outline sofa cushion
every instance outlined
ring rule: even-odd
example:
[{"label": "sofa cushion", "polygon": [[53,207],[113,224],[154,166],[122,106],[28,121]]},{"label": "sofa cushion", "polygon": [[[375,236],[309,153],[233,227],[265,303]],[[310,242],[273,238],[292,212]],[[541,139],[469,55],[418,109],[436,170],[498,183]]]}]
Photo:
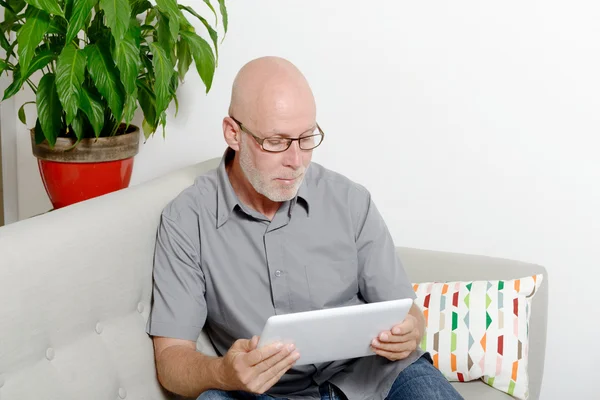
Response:
[{"label": "sofa cushion", "polygon": [[480,380],[475,381],[465,382],[451,382],[452,386],[460,393],[463,398],[468,399],[502,400],[509,400],[514,398],[503,392],[495,389],[486,384]]},{"label": "sofa cushion", "polygon": [[531,300],[542,282],[542,274],[517,279],[502,281],[484,281],[429,282],[414,284],[414,288],[417,295],[415,302],[422,310],[426,318],[427,330],[421,345],[422,349],[431,353],[435,364],[448,380],[463,382],[481,379],[489,385],[520,399],[526,399],[528,395],[528,374],[529,322],[531,311]]}]

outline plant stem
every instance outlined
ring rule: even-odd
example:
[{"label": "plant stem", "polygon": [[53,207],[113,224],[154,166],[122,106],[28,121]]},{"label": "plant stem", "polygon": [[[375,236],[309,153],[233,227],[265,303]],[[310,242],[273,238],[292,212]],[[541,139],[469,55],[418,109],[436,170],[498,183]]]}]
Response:
[{"label": "plant stem", "polygon": [[37,87],[28,79],[27,78],[26,82],[32,90],[35,93],[33,94],[37,94]]}]

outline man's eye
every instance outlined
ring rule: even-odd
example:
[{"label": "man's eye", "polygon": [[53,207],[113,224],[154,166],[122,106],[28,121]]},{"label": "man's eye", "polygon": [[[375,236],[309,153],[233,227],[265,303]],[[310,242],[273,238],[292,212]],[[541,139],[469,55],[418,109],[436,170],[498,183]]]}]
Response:
[{"label": "man's eye", "polygon": [[279,139],[275,138],[277,139],[267,139],[267,142],[271,145],[275,146],[285,144],[285,139]]}]

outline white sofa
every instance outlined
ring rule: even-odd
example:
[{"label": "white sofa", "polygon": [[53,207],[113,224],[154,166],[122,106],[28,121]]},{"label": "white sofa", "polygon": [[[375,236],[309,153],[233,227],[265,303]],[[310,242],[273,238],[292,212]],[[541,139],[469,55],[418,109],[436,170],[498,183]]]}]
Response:
[{"label": "white sofa", "polygon": [[[214,159],[137,186],[25,220],[0,228],[0,400],[93,400],[121,399],[140,400],[166,399],[171,396],[160,388],[155,375],[152,342],[145,332],[151,297],[154,240],[160,213],[165,205],[204,171],[217,165],[219,160]],[[413,281],[468,279],[505,279],[546,272],[543,267],[499,259],[399,248],[402,259]],[[538,399],[543,371],[546,331],[547,275],[542,289],[536,296],[536,307],[532,317],[530,358],[531,399]],[[466,399],[506,399],[510,397],[478,381],[455,385]],[[213,353],[212,347],[204,335],[197,340],[200,352]]]}]

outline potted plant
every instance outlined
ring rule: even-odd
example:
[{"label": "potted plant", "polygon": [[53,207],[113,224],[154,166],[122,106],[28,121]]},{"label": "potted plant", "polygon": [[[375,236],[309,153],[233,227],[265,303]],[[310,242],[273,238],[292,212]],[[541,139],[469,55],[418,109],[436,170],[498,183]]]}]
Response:
[{"label": "potted plant", "polygon": [[[142,131],[147,140],[161,127],[164,136],[167,108],[174,101],[177,110],[177,90],[193,62],[207,92],[210,90],[218,58],[218,34],[211,24],[193,9],[174,0],[156,0],[155,4],[145,0],[0,0],[5,13],[4,20],[0,24],[0,45],[6,52],[5,58],[0,60],[0,74],[12,70],[13,82],[4,92],[3,100],[10,98],[24,88],[32,89],[36,101],[25,102],[18,111],[19,119],[26,125],[24,106],[35,103],[37,119],[30,133],[33,153],[37,158],[43,183],[55,209],[83,200],[127,187],[133,166],[133,158],[139,150],[140,128],[131,124],[138,108],[143,112]],[[195,17],[206,29],[215,49],[195,31],[188,17]],[[224,35],[227,31],[228,18],[224,0],[218,0]],[[216,28],[218,15],[210,0],[203,1],[214,15]]]}]

